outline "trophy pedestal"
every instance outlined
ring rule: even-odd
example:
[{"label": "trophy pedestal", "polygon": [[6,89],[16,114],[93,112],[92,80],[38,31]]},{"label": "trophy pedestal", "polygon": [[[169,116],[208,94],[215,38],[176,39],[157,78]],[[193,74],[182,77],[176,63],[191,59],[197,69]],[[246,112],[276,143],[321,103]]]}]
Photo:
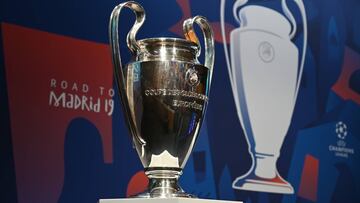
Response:
[{"label": "trophy pedestal", "polygon": [[294,190],[292,186],[286,181],[276,172],[276,177],[271,179],[263,178],[257,176],[253,173],[247,174],[243,176],[237,178],[233,183],[233,188],[236,189],[252,191],[265,192],[274,193],[289,194],[293,194]]},{"label": "trophy pedestal", "polygon": [[126,198],[122,199],[101,199],[100,198],[99,203],[243,203],[240,201],[233,201],[215,200],[205,199],[187,198]]}]

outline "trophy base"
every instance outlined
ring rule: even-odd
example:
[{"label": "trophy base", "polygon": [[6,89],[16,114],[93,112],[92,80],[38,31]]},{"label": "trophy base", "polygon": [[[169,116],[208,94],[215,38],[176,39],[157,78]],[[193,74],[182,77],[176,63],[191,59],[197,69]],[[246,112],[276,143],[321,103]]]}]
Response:
[{"label": "trophy base", "polygon": [[182,189],[178,183],[178,179],[181,174],[181,170],[177,169],[163,169],[159,170],[159,169],[158,169],[151,168],[147,169],[146,174],[147,175],[149,179],[149,183],[147,191],[144,192],[134,196],[132,197],[137,198],[196,198],[196,196],[189,194],[188,194]]},{"label": "trophy base", "polygon": [[151,193],[147,191],[142,193],[141,193],[134,196],[129,197],[132,198],[166,198],[198,198],[194,195],[185,193],[184,191],[181,191],[173,193]]},{"label": "trophy base", "polygon": [[242,176],[237,178],[233,183],[233,187],[234,189],[245,190],[263,192],[275,193],[288,194],[293,194],[294,190],[292,186],[286,181],[277,173],[276,172],[276,177],[271,179],[263,178],[260,177],[255,175],[254,173],[250,173],[249,175]]},{"label": "trophy base", "polygon": [[128,198],[124,199],[100,199],[98,203],[243,203],[240,201],[232,201],[218,200],[204,199],[200,199],[180,198],[160,198],[162,199],[156,198],[151,198],[147,199],[141,198]]}]

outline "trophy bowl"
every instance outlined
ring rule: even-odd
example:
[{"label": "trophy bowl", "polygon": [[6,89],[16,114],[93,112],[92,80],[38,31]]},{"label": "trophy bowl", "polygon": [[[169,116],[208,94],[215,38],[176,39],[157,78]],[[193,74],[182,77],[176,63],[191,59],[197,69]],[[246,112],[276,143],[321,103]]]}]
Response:
[{"label": "trophy bowl", "polygon": [[[193,197],[195,196],[185,193],[178,183],[178,179],[195,144],[207,106],[214,59],[214,43],[212,30],[204,17],[198,16],[184,21],[184,32],[186,39],[170,38],[149,38],[136,41],[135,37],[145,18],[145,13],[141,5],[132,1],[120,4],[114,8],[110,20],[109,30],[115,76],[121,100],[122,107],[135,148],[145,169],[145,173],[149,179],[148,190],[134,197],[154,198]],[[118,36],[118,24],[120,12],[123,7],[130,8],[136,15],[136,22],[127,35],[127,45],[133,55],[133,59],[122,68]],[[205,65],[200,64],[197,59],[200,54],[200,47],[198,39],[193,29],[194,22],[198,24],[203,31],[205,42]]]}]

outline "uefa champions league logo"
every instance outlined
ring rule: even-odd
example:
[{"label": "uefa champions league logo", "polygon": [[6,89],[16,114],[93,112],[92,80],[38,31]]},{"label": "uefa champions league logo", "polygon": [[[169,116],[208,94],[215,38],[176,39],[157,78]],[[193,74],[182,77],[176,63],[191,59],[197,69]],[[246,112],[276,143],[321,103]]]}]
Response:
[{"label": "uefa champions league logo", "polygon": [[346,137],[348,132],[347,131],[347,125],[341,121],[340,120],[337,124],[336,122],[336,127],[335,131],[337,135],[338,138],[344,140]]},{"label": "uefa champions league logo", "polygon": [[346,145],[345,139],[348,133],[347,130],[347,125],[341,121],[340,120],[337,124],[336,122],[335,128],[335,132],[337,136],[340,140],[337,141],[337,145],[340,147],[345,147]]},{"label": "uefa champions league logo", "polygon": [[345,141],[349,134],[349,130],[347,125],[342,121],[340,121],[335,124],[335,135],[338,139],[336,143],[336,147],[335,145],[329,145],[329,151],[334,153],[335,156],[345,158],[349,158],[349,156],[355,153],[355,150],[352,148],[345,146],[347,145],[346,141]]},{"label": "uefa champions league logo", "polygon": [[197,71],[193,69],[188,69],[186,73],[186,77],[185,75],[187,83],[191,86],[194,87],[198,85],[200,81],[199,78]]},{"label": "uefa champions league logo", "polygon": [[269,42],[265,41],[265,42],[260,43],[258,50],[259,56],[262,61],[266,63],[268,63],[274,60],[275,56],[275,52],[273,47]]}]

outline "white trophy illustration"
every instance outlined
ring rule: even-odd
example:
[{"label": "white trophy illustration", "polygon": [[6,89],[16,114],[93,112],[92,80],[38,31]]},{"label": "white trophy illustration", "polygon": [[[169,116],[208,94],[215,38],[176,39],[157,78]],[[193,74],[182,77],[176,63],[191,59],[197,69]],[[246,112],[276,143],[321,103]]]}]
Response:
[{"label": "white trophy illustration", "polygon": [[280,155],[280,150],[290,124],[298,92],[304,66],[307,42],[307,24],[304,3],[300,0],[294,0],[300,11],[303,24],[303,44],[301,58],[299,60],[299,50],[291,40],[296,34],[296,21],[288,8],[285,0],[280,1],[284,15],[272,9],[261,6],[251,5],[243,6],[248,2],[244,0],[237,0],[233,6],[233,16],[241,26],[231,31],[230,35],[229,58],[225,28],[225,0],[221,0],[221,27],[229,76],[239,119],[249,145],[249,151],[252,156],[253,161],[251,169],[244,175],[237,178],[233,183],[234,189],[290,194],[294,193],[293,187],[281,177],[277,170],[276,163]]}]

